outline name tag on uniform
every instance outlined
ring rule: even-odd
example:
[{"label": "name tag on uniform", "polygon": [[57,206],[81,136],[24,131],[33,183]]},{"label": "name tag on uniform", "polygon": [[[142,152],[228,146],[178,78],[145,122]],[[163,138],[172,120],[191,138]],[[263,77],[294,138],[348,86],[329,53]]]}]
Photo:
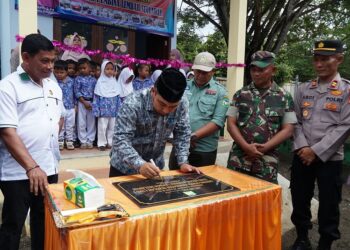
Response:
[{"label": "name tag on uniform", "polygon": [[326,101],[334,103],[334,102],[341,103],[343,102],[343,98],[330,97],[326,97]]},{"label": "name tag on uniform", "polygon": [[306,100],[313,100],[316,98],[314,96],[304,95],[302,98]]},{"label": "name tag on uniform", "polygon": [[209,89],[207,90],[206,90],[205,94],[212,95],[216,95],[217,91]]}]

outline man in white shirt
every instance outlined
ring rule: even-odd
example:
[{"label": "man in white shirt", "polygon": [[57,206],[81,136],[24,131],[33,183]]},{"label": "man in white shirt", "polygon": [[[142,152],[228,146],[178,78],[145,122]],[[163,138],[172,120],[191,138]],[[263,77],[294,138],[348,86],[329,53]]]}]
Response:
[{"label": "man in white shirt", "polygon": [[39,34],[29,34],[23,41],[21,51],[23,62],[17,69],[17,71],[9,75],[0,82],[0,188],[4,196],[4,202],[2,212],[2,222],[0,230],[0,249],[18,249],[22,228],[29,208],[31,209],[30,218],[32,249],[44,249],[44,209],[43,196],[48,183],[55,183],[58,179],[58,163],[60,156],[58,142],[59,129],[63,122],[64,107],[62,101],[62,92],[57,83],[48,78],[51,74],[55,57],[54,46],[47,38]]}]

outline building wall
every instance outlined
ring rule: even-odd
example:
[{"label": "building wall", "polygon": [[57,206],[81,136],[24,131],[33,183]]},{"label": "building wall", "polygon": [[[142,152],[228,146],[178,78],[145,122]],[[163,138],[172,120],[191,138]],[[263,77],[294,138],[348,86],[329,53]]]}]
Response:
[{"label": "building wall", "polygon": [[[18,10],[15,9],[15,0],[8,1],[1,1],[0,6],[1,25],[0,28],[1,40],[0,44],[1,48],[1,79],[10,73],[10,53],[11,49],[17,46],[16,38],[15,37],[18,33],[19,28],[18,25]],[[44,16],[38,16],[38,28],[42,34],[52,41],[53,38],[53,18]],[[6,25],[8,22],[10,25]]]}]

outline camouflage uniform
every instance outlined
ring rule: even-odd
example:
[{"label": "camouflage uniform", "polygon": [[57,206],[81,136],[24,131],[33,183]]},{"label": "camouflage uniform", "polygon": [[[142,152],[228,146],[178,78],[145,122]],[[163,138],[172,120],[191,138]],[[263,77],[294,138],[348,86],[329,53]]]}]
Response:
[{"label": "camouflage uniform", "polygon": [[[290,120],[293,122],[285,122],[285,118],[286,114],[294,114],[294,104],[291,95],[275,83],[267,90],[262,95],[253,83],[236,92],[227,115],[231,116],[229,110],[236,109],[238,114],[237,121],[237,126],[247,143],[265,143],[273,137],[280,130],[283,123],[294,123],[295,118]],[[228,168],[248,173],[259,178],[270,181],[277,182],[277,171],[279,162],[278,157],[277,150],[274,149],[266,153],[259,159],[252,161],[246,159],[244,151],[234,142],[228,160]]]}]

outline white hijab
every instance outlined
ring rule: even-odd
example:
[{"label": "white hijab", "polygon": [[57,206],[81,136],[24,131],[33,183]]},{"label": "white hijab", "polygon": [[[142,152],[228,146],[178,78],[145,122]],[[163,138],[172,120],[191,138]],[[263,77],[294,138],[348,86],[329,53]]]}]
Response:
[{"label": "white hijab", "polygon": [[118,79],[118,84],[121,88],[121,92],[120,97],[125,97],[131,93],[133,92],[133,86],[132,81],[128,83],[125,82],[132,76],[135,78],[133,70],[128,67],[125,67],[121,72]]},{"label": "white hijab", "polygon": [[94,93],[99,96],[108,98],[113,97],[120,95],[121,89],[114,76],[109,77],[104,73],[105,68],[108,63],[114,64],[110,61],[107,60],[102,63],[101,70],[101,75],[98,79],[95,88]]},{"label": "white hijab", "polygon": [[151,78],[152,83],[154,84],[160,75],[161,75],[162,71],[163,70],[155,70],[152,75]]}]

